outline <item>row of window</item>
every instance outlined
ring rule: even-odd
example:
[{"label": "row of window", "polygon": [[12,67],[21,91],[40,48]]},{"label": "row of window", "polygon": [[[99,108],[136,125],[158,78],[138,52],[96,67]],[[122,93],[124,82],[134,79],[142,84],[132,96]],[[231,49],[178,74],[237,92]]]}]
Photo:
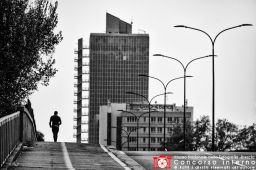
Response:
[{"label": "row of window", "polygon": [[96,51],[133,51],[140,52],[147,51],[149,50],[148,46],[127,46],[129,45],[120,46],[105,44],[104,45],[100,44],[92,44],[91,46],[91,50]]},{"label": "row of window", "polygon": [[[163,142],[163,137],[150,137],[150,142],[154,144],[161,144],[162,140]],[[137,137],[130,137],[128,138],[129,142],[130,143],[136,143],[137,141]],[[148,141],[146,137],[143,137],[142,140],[138,141],[144,143],[148,143]],[[170,142],[171,138],[169,137],[166,138],[167,142]]]},{"label": "row of window", "polygon": [[[117,78],[123,78],[124,75],[126,80],[128,78],[132,79],[131,78],[131,76],[135,75],[137,76],[132,78],[135,79],[142,79],[137,77],[138,72],[146,73],[148,71],[148,67],[144,66],[146,65],[141,64],[141,65],[122,66],[114,68],[109,69],[105,68],[95,68],[90,70],[91,74],[92,81],[95,77],[95,79],[101,78],[105,78],[108,79],[112,78],[112,80],[115,80]],[[139,67],[143,67],[144,68],[139,68]],[[84,78],[86,76],[85,74]],[[113,77],[114,76],[116,77]]]},{"label": "row of window", "polygon": [[[165,130],[162,130],[165,128],[161,127],[150,127],[150,132],[153,133],[161,133]],[[137,131],[137,127],[135,126],[128,126],[130,127],[126,127],[128,133],[131,132],[135,132]],[[149,130],[148,129],[147,127],[142,127],[139,129],[142,129],[143,133],[145,133]],[[168,133],[169,133],[173,131],[173,127],[166,127]]]},{"label": "row of window", "polygon": [[[166,119],[167,123],[182,123],[183,121],[183,117],[167,117]],[[162,123],[164,122],[164,118],[162,117],[151,117],[151,122],[154,123]],[[137,118],[134,116],[129,116],[125,118],[124,116],[124,122],[126,118],[126,122],[137,122]],[[147,117],[142,117],[143,121],[140,120],[140,122],[147,122],[148,117],[147,119]]]},{"label": "row of window", "polygon": [[116,36],[111,37],[109,36],[102,36],[94,35],[90,37],[90,48],[95,44],[106,44],[115,46],[119,46],[123,45],[127,46],[134,45],[141,45],[143,44],[148,45],[149,39],[147,36],[143,37],[133,37],[129,36],[131,37],[124,36],[126,37]]},{"label": "row of window", "polygon": [[[154,148],[156,147],[152,147],[151,146],[150,151],[162,151],[164,150],[160,147],[158,147]],[[135,151],[138,149],[135,147],[129,147],[129,149],[127,148],[129,151]],[[144,148],[146,147],[142,148],[139,148],[139,150],[146,151],[148,151],[148,148]]]},{"label": "row of window", "polygon": [[[112,62],[116,63],[117,61],[121,62],[122,61],[129,61],[129,63],[135,63],[136,61],[141,62],[145,61],[149,61],[149,57],[148,51],[144,51],[140,52],[136,51],[125,51],[127,52],[119,51],[91,51],[90,55],[91,57],[89,61],[93,63],[90,64],[92,64],[97,61],[105,61],[110,63]],[[86,61],[88,60],[83,60]],[[78,62],[79,64],[79,61]]]}]

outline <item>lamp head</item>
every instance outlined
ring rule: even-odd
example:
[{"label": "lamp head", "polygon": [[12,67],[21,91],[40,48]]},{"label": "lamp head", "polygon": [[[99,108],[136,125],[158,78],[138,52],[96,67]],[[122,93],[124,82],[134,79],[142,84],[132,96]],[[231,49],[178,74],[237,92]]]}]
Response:
[{"label": "lamp head", "polygon": [[187,76],[185,77],[194,77],[189,75]]},{"label": "lamp head", "polygon": [[147,77],[149,76],[144,74],[140,74],[138,76],[143,77]]},{"label": "lamp head", "polygon": [[161,54],[155,54],[152,56],[164,56]]},{"label": "lamp head", "polygon": [[186,26],[184,25],[175,25],[177,26],[173,26],[178,28],[181,27],[186,28]]},{"label": "lamp head", "polygon": [[134,93],[129,91],[127,92],[125,93],[127,94],[134,94]]},{"label": "lamp head", "polygon": [[253,24],[241,24],[243,25],[239,25],[242,26],[253,26]]}]

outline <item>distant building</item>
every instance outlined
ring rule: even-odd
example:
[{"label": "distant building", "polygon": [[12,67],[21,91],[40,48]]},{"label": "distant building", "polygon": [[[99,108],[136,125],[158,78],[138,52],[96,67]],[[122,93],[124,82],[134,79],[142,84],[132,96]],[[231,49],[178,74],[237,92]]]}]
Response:
[{"label": "distant building", "polygon": [[107,13],[107,33],[92,33],[90,36],[90,78],[89,123],[89,143],[99,143],[98,138],[99,140],[99,106],[106,105],[108,100],[114,103],[128,103],[134,101],[141,101],[140,96],[128,95],[125,93],[128,91],[133,91],[141,94],[147,97],[148,95],[148,78],[138,77],[138,74],[149,74],[149,34],[131,34],[131,25],[127,24]]},{"label": "distant building", "polygon": [[[84,54],[84,49],[82,44],[78,43],[77,60],[78,66],[77,73],[78,71],[76,88],[77,99],[75,103],[76,123],[74,127],[77,131],[74,136],[77,138],[77,142],[85,141],[91,143],[99,143],[99,106],[103,105],[107,105],[107,101],[111,101],[113,103],[129,103],[142,100],[140,96],[128,95],[125,93],[129,91],[135,92],[148,97],[148,78],[140,77],[137,75],[142,74],[149,74],[149,34],[132,34],[132,25],[123,21],[113,15],[106,13],[106,33],[90,33],[89,54],[88,61]],[[85,100],[82,99],[84,93]],[[83,134],[83,130],[88,133]],[[89,69],[87,72],[87,63]],[[87,87],[86,83],[90,84]]]},{"label": "distant building", "polygon": [[[150,128],[150,139],[149,138],[149,130],[148,125],[149,121],[148,112],[148,104],[121,104],[113,103],[106,106],[101,106],[100,113],[100,124],[103,124],[105,126],[100,128],[100,134],[104,136],[100,141],[101,144],[114,146],[118,149],[127,150],[137,150],[137,122],[136,116],[140,117],[139,122],[138,140],[139,146],[140,151],[148,151],[148,140],[150,140],[150,149],[152,151],[156,151],[161,149],[161,142],[163,141],[164,127],[164,113],[163,109],[164,105],[160,104],[154,104],[151,110],[151,114],[150,119],[151,123]],[[173,132],[173,128],[178,125],[183,126],[183,107],[174,104],[166,106],[166,141],[168,142]],[[193,120],[193,107],[187,106],[186,111],[186,120],[192,122]],[[125,112],[121,112],[117,110],[125,110]]]}]

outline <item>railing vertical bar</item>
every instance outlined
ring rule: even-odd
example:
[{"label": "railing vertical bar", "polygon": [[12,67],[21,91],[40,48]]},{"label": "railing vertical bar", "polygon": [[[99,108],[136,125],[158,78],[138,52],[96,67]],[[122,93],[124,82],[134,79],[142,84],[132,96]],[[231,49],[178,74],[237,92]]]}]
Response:
[{"label": "railing vertical bar", "polygon": [[4,157],[6,155],[6,151],[7,147],[5,147],[7,142],[6,141],[7,139],[6,138],[7,134],[6,129],[7,131],[6,124],[4,124]]},{"label": "railing vertical bar", "polygon": [[11,127],[10,131],[11,129],[11,148],[15,147],[14,146],[14,129],[13,124],[14,126],[15,117],[11,122],[10,120]]},{"label": "railing vertical bar", "polygon": [[[2,144],[3,138],[1,137],[0,140],[0,167],[1,167],[3,160],[3,152],[2,154],[3,150]],[[2,136],[3,136],[2,129],[2,122],[0,122],[0,136]]]},{"label": "railing vertical bar", "polygon": [[6,140],[7,138],[6,142],[7,150],[6,151],[6,155],[8,155],[10,147],[9,143],[10,144],[9,138],[10,140],[9,130],[10,126],[9,128],[9,120],[8,118],[6,125],[7,125],[6,130]]},{"label": "railing vertical bar", "polygon": [[9,119],[6,124],[7,124],[7,126],[6,133],[7,131],[6,136],[7,134],[6,138],[7,136],[7,141],[6,145],[8,146],[7,149],[7,156],[10,151],[10,134],[9,136],[10,130],[10,121],[9,120],[11,119]]}]

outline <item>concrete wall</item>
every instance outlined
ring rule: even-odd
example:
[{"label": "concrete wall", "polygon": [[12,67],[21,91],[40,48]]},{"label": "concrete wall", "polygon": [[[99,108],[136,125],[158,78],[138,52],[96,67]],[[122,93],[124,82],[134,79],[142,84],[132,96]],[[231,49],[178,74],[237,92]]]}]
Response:
[{"label": "concrete wall", "polygon": [[116,110],[125,110],[126,108],[126,104],[124,103],[109,103],[108,105],[100,106],[99,119],[99,144],[107,145],[107,114],[110,113],[111,113],[111,127],[114,127],[112,128],[111,129],[111,145],[116,146],[116,128],[113,128],[117,126],[117,117],[121,115],[122,114],[118,111]]}]

